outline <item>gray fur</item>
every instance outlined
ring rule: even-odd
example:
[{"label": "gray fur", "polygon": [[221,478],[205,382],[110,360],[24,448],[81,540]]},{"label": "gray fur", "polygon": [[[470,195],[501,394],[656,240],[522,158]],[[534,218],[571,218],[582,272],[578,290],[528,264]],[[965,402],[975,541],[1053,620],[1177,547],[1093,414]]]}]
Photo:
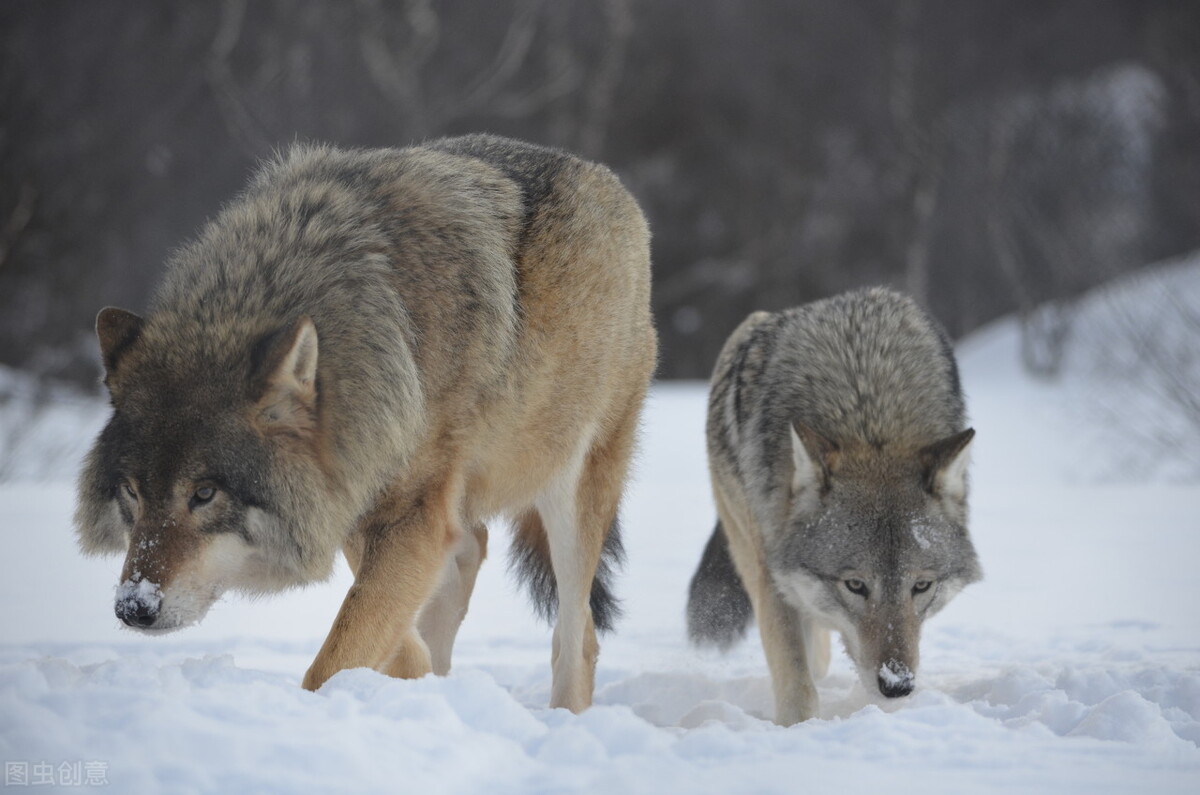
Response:
[{"label": "gray fur", "polygon": [[719,521],[707,543],[699,565],[690,583],[687,607],[688,638],[696,645],[712,645],[723,651],[731,648],[743,639],[753,619],[753,608],[731,558],[726,537]]},{"label": "gray fur", "polygon": [[[111,497],[115,484],[98,482],[118,469],[151,467],[164,481],[182,468],[231,470],[245,465],[246,502],[270,505],[282,531],[261,540],[279,547],[271,557],[282,565],[281,580],[306,581],[326,577],[343,534],[403,463],[424,432],[424,401],[431,386],[418,379],[416,329],[406,291],[436,289],[460,296],[459,278],[471,279],[470,294],[460,298],[449,317],[460,326],[436,339],[451,348],[472,337],[470,328],[490,328],[481,341],[500,365],[511,353],[515,331],[515,278],[507,263],[497,262],[522,222],[513,185],[492,174],[451,171],[423,150],[341,151],[327,146],[296,146],[259,170],[248,190],[171,259],[138,337],[137,350],[145,354],[109,379],[110,387],[132,386],[113,401],[119,409],[90,456],[81,484],[79,526],[85,549],[124,549],[124,540],[105,523],[94,524],[98,497]],[[256,355],[267,339],[303,315],[311,317],[321,333],[321,385],[323,403],[339,407],[328,415],[343,496],[330,501],[324,476],[316,469],[270,454],[224,408],[245,403]],[[452,204],[454,211],[441,228],[416,227],[411,219],[429,214],[421,205],[431,199]],[[267,468],[291,470],[268,478],[254,474]],[[100,459],[116,455],[122,466],[105,468]],[[502,198],[510,202],[482,202],[480,194]],[[409,212],[381,212],[390,203]],[[230,427],[213,428],[212,419],[225,420]],[[433,184],[442,195],[425,195]]]},{"label": "gray fur", "polygon": [[[125,577],[139,581],[138,533],[157,544],[180,516],[192,523],[193,547],[218,534],[245,544],[245,577],[213,586],[265,592],[323,579],[343,545],[374,554],[375,539],[429,499],[455,499],[447,510],[453,526],[473,527],[492,515],[526,511],[571,451],[593,443],[598,464],[585,475],[606,489],[593,503],[598,515],[619,497],[636,420],[654,363],[655,339],[649,308],[648,229],[635,201],[607,169],[559,151],[477,134],[404,149],[347,150],[298,144],[262,167],[244,192],[171,257],[145,318],[112,308],[101,312],[97,325],[114,412],[86,458],[79,480],[75,525],[85,554],[128,552]],[[280,364],[307,327],[317,344],[315,383],[296,380],[296,390],[312,389],[312,405],[285,393],[277,406],[263,404],[281,375]],[[621,552],[614,522],[603,543],[591,604],[597,626],[609,627],[617,611],[609,580]],[[202,513],[182,509],[179,492],[210,481],[219,487],[220,504]],[[525,562],[554,583],[543,543]]]},{"label": "gray fur", "polygon": [[[722,515],[692,584],[688,627],[693,640],[726,646],[746,620],[744,602],[778,598],[797,623],[811,622],[840,630],[867,686],[884,665],[883,679],[896,679],[895,670],[916,671],[918,624],[981,574],[967,529],[965,450],[974,432],[965,429],[965,405],[951,347],[941,327],[905,295],[881,288],[856,291],[777,313],[755,312],[730,337],[714,370],[708,417],[709,461],[720,507],[737,517]],[[869,625],[906,605],[911,633],[888,630],[885,637],[870,637]],[[863,580],[869,599],[847,591],[846,580]],[[711,565],[710,557],[726,548],[734,565]],[[767,583],[761,593],[747,593],[742,581]],[[934,581],[930,596],[916,593],[926,579]],[[732,521],[738,534],[719,542]]]}]

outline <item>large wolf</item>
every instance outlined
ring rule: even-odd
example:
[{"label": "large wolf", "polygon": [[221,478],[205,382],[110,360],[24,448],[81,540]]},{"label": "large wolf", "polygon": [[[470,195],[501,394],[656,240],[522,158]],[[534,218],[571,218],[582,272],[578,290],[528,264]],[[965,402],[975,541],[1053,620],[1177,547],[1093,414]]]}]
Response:
[{"label": "large wolf", "polygon": [[967,528],[967,461],[973,429],[965,429],[965,411],[954,357],[942,328],[908,297],[876,287],[842,295],[778,313],[755,312],[727,340],[713,373],[707,421],[708,453],[718,521],[690,585],[688,623],[691,640],[726,648],[742,637],[752,617],[756,618],[772,679],[777,722],[787,726],[816,715],[818,701],[813,679],[824,675],[829,663],[829,628],[838,630],[865,686],[889,697],[905,696],[913,688],[921,623],[981,574]]},{"label": "large wolf", "polygon": [[79,482],[76,524],[85,553],[127,552],[116,601],[117,616],[131,627],[158,633],[197,622],[224,591],[271,592],[325,578],[341,548],[356,578],[303,685],[314,690],[340,669],[368,666],[403,678],[444,671],[486,547],[485,518],[508,514],[515,523],[514,562],[554,627],[551,705],[578,711],[590,705],[598,647],[594,631],[610,627],[616,609],[607,578],[620,553],[616,517],[643,399],[655,364],[656,338],[651,319],[648,229],[638,205],[609,170],[561,152],[489,136],[467,136],[404,149],[345,151],[323,146],[298,146],[261,169],[247,190],[172,258],[146,318],[113,307],[101,310],[96,324],[113,412],[86,460]]}]

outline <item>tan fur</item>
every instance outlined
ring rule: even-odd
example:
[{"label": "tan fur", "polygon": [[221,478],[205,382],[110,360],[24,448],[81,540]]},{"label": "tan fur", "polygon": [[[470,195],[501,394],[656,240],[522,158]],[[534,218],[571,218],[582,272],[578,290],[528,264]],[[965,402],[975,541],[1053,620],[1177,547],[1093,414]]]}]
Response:
[{"label": "tan fur", "polygon": [[[561,592],[552,663],[555,673],[551,705],[578,710],[590,705],[597,646],[588,595],[621,497],[639,413],[657,353],[649,300],[648,229],[636,203],[607,169],[559,153],[480,135],[405,150],[346,152],[322,148],[298,150],[265,169],[242,200],[232,205],[180,255],[146,320],[110,309],[98,326],[117,414],[162,415],[154,384],[214,380],[211,391],[197,390],[192,413],[233,416],[230,438],[254,428],[276,469],[249,480],[270,485],[269,505],[280,506],[249,539],[257,555],[276,565],[269,581],[235,583],[247,590],[266,590],[322,577],[341,547],[356,578],[303,686],[314,690],[340,669],[367,666],[405,677],[450,670],[450,651],[486,550],[485,519],[518,516],[516,532],[551,562]],[[127,530],[108,505],[116,474],[106,469],[108,440],[101,437],[81,478],[80,541],[90,552],[116,548]],[[275,268],[274,284],[249,272],[256,262]],[[304,366],[315,357],[315,378]]]},{"label": "tan fur", "polygon": [[462,535],[456,549],[444,566],[440,581],[435,591],[422,608],[418,621],[418,633],[429,647],[432,669],[435,674],[445,675],[450,671],[452,649],[459,628],[465,616],[480,566],[487,555],[487,527],[481,523]]},{"label": "tan fur", "polygon": [[[207,540],[179,506],[187,497],[187,493],[176,493],[174,511],[159,513],[148,512],[142,509],[140,501],[135,501],[132,507],[136,521],[130,537],[130,551],[126,558],[121,575],[121,582],[137,579],[148,579],[162,587],[170,586],[181,573],[181,569],[197,559]],[[171,532],[161,532],[165,527]],[[136,485],[130,484],[136,492]]]},{"label": "tan fur", "polygon": [[[534,503],[542,485],[566,464],[586,418],[598,415],[606,427],[604,437],[593,444],[579,482],[571,484],[578,501],[577,545],[573,559],[554,566],[570,565],[587,574],[587,587],[618,503],[655,348],[646,342],[647,325],[638,330],[612,321],[623,314],[618,306],[648,303],[647,284],[634,282],[633,295],[621,271],[599,265],[636,255],[636,247],[617,235],[611,241],[579,238],[593,233],[592,208],[579,207],[581,217],[568,215],[568,242],[539,228],[528,243],[521,284],[526,357],[504,382],[513,385],[483,412],[475,401],[459,400],[456,392],[433,404],[427,421],[439,443],[411,464],[404,482],[446,482],[438,470],[470,473],[431,500],[425,490],[419,506],[402,500],[403,509],[362,523],[357,531],[369,537],[382,527],[397,528],[407,521],[422,528],[419,538],[391,528],[386,532],[403,540],[367,547],[366,559],[377,561],[378,568],[363,566],[325,644],[305,679],[305,687],[318,688],[329,674],[356,663],[379,667],[381,661],[369,642],[351,640],[373,634],[378,619],[390,611],[392,625],[399,624],[389,674],[414,676],[433,669],[411,633],[413,621],[437,584],[429,574],[440,571],[467,524],[519,504]],[[560,617],[578,615],[584,621],[581,636],[562,640],[556,631],[551,667],[560,672],[564,654],[582,659],[581,667],[568,666],[570,681],[557,686],[550,704],[580,711],[590,705],[597,645],[583,588],[576,604],[560,604]],[[580,269],[568,290],[557,270],[564,261],[597,263],[596,268]],[[576,188],[585,195],[609,180],[605,174],[587,175]],[[633,380],[623,371],[631,346],[636,352]],[[388,588],[371,588],[377,579],[390,583]],[[611,406],[623,392],[626,406]],[[401,576],[418,568],[425,577]],[[418,522],[410,518],[416,510],[424,510]]]},{"label": "tan fur", "polygon": [[[775,723],[791,725],[814,715],[817,707],[817,696],[813,681],[815,675],[810,662],[819,651],[811,648],[796,611],[780,595],[769,573],[763,533],[747,503],[745,495],[732,482],[714,477],[713,490],[719,517],[726,532],[733,561],[752,603],[764,651],[772,677],[772,686],[776,709]],[[825,668],[828,663],[828,638],[825,634]]]}]

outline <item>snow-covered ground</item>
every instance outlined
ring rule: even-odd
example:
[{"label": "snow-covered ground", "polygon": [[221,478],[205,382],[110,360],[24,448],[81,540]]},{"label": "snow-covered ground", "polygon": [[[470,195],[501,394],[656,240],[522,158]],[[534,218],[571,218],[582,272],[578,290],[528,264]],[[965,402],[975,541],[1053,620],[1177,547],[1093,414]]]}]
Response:
[{"label": "snow-covered ground", "polygon": [[[728,656],[692,651],[685,642],[683,614],[687,583],[713,522],[703,450],[704,384],[658,384],[649,402],[637,472],[623,509],[628,562],[618,584],[627,613],[616,633],[603,640],[594,708],[579,716],[548,708],[550,637],[505,572],[506,532],[496,527],[449,677],[400,682],[366,670],[342,671],[315,695],[298,687],[350,581],[343,563],[331,582],[259,602],[229,596],[198,626],[164,638],[143,638],[118,628],[111,602],[120,561],[83,559],[73,546],[71,467],[54,476],[26,461],[16,468],[41,479],[20,478],[0,487],[0,745],[7,784],[81,789],[103,782],[120,792],[985,792],[1198,792],[1200,783],[1200,488],[1186,464],[1122,475],[1125,458],[1087,398],[1117,389],[1089,368],[1056,385],[1032,380],[1020,371],[1014,322],[985,328],[958,348],[976,438],[971,527],[986,575],[925,627],[917,692],[887,704],[868,698],[840,652],[820,687],[821,718],[785,730],[770,723],[770,688],[760,647],[755,637]],[[7,440],[32,459],[39,448],[87,445],[104,410],[82,404]],[[1176,275],[1191,306],[1200,307],[1200,269]]]}]

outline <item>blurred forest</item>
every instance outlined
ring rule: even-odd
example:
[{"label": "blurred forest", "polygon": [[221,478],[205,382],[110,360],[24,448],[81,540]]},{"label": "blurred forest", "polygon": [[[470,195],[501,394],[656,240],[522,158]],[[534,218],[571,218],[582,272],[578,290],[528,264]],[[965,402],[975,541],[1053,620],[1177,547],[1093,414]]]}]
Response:
[{"label": "blurred forest", "polygon": [[139,3],[116,0],[5,0],[0,18],[0,363],[48,376],[92,384],[100,371],[91,329],[96,310],[110,303],[143,310],[164,258],[242,187],[257,160],[296,139],[360,146],[396,146],[446,134],[487,130],[569,149],[612,165],[644,206],[654,232],[655,308],[662,339],[661,377],[706,378],[726,336],[748,311],[793,305],[857,285],[881,282],[908,290],[929,306],[956,338],[997,316],[1017,311],[1025,321],[1025,363],[1039,372],[1053,373],[1070,330],[1072,297],[1118,275],[1200,246],[1200,3],[1189,0],[494,0],[281,0]]}]

